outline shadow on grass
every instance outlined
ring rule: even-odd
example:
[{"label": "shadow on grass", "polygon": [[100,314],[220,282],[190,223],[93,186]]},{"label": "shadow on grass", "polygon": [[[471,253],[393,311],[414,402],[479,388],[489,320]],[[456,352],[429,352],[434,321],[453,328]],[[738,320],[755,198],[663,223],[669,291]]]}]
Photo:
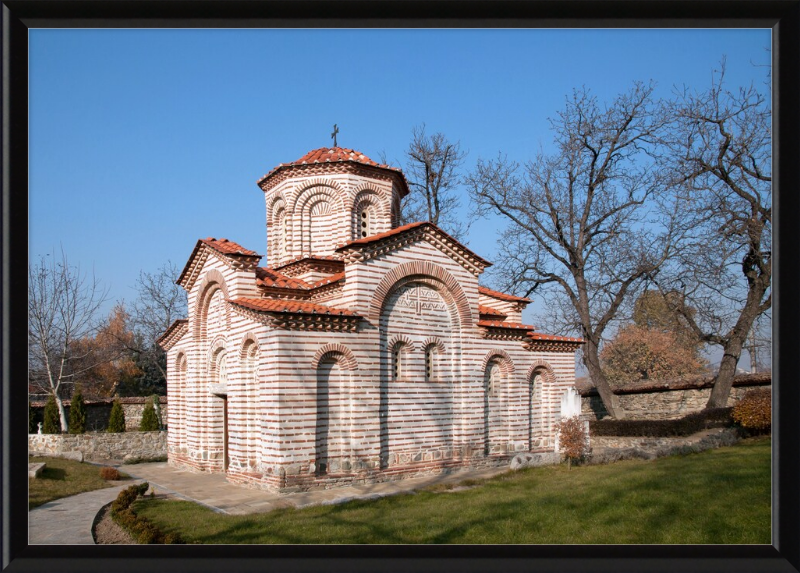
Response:
[{"label": "shadow on grass", "polygon": [[65,469],[59,468],[45,467],[40,475],[37,479],[45,479],[61,481],[65,481],[66,479],[67,473]]}]

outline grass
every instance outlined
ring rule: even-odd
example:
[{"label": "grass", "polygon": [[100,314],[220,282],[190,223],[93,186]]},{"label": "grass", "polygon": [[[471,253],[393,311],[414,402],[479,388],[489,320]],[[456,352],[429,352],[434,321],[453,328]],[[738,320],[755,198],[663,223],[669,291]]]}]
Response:
[{"label": "grass", "polygon": [[244,544],[370,544],[374,543],[473,544],[645,544],[770,544],[770,439],[750,439],[732,447],[650,461],[631,460],[608,465],[576,467],[555,466],[527,469],[471,484],[471,488],[451,491],[440,486],[412,494],[301,509],[281,509],[269,513],[244,516],[222,515],[187,501],[147,499],[136,502],[135,511],[155,523],[164,533],[177,532],[189,543]]},{"label": "grass", "polygon": [[[42,457],[29,457],[29,463],[45,463],[46,465],[41,475],[37,478],[29,478],[29,510],[51,501],[76,494],[109,487],[114,485],[101,478],[99,466],[60,458]],[[130,477],[125,474],[120,474],[125,478]]]}]

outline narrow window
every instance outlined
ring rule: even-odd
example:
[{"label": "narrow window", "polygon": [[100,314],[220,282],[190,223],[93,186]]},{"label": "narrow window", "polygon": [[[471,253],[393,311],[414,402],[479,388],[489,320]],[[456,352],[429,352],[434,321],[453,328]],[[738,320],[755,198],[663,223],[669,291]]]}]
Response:
[{"label": "narrow window", "polygon": [[370,232],[370,219],[369,212],[366,208],[360,212],[360,237],[363,238],[369,236]]},{"label": "narrow window", "polygon": [[392,379],[396,381],[399,379],[402,373],[401,366],[401,355],[403,348],[403,343],[399,343],[394,346],[392,353]]},{"label": "narrow window", "polygon": [[426,348],[425,355],[425,378],[426,382],[434,381],[435,376],[435,359],[437,352],[435,345],[431,344]]}]

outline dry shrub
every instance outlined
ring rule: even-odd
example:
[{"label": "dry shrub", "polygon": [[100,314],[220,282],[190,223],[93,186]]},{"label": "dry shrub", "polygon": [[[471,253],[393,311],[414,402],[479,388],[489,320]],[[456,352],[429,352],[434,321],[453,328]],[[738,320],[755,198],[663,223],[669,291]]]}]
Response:
[{"label": "dry shrub", "polygon": [[751,431],[760,433],[769,431],[771,427],[771,390],[766,388],[748,391],[742,399],[734,406],[732,414],[734,421],[744,428]]},{"label": "dry shrub", "polygon": [[588,452],[588,445],[587,436],[584,430],[584,424],[578,415],[573,417],[563,418],[555,425],[559,436],[559,447],[568,462],[568,467],[571,468],[572,461],[579,461],[585,457]]},{"label": "dry shrub", "polygon": [[117,480],[121,479],[121,474],[115,467],[100,467],[100,476],[105,480]]}]

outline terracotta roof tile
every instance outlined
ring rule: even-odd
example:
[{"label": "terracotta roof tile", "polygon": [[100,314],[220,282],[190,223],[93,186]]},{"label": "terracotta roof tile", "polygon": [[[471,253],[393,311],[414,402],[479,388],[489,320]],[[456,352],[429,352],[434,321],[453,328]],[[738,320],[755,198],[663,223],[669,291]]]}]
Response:
[{"label": "terracotta roof tile", "polygon": [[308,283],[300,279],[292,278],[272,269],[264,267],[256,267],[256,281],[257,285],[266,287],[285,288],[301,290],[308,290],[310,287]]},{"label": "terracotta roof tile", "polygon": [[531,325],[527,325],[519,323],[502,321],[492,320],[479,320],[477,324],[482,327],[487,327],[502,328],[520,330],[531,330],[535,328],[535,327]]},{"label": "terracotta roof tile", "polygon": [[321,279],[317,281],[310,285],[311,289],[317,288],[340,281],[345,278],[345,272],[343,271]]},{"label": "terracotta roof tile", "polygon": [[481,294],[495,298],[501,300],[512,302],[524,302],[528,303],[531,302],[529,298],[520,297],[497,291],[488,288],[483,286],[479,286],[477,291]]},{"label": "terracotta roof tile", "polygon": [[488,306],[479,304],[479,314],[484,315],[497,316],[506,317],[507,315],[503,313],[498,310]]},{"label": "terracotta roof tile", "polygon": [[529,332],[528,335],[531,338],[538,341],[557,342],[585,343],[585,341],[580,338],[552,335],[545,334],[534,332]]},{"label": "terracotta roof tile", "polygon": [[280,164],[271,170],[256,182],[260,184],[277,172],[283,169],[299,166],[318,164],[344,162],[352,162],[370,166],[395,172],[400,175],[407,189],[408,186],[405,177],[401,169],[384,164],[379,164],[362,153],[354,149],[337,147],[325,147],[312,150],[296,161]]},{"label": "terracotta roof tile", "polygon": [[205,239],[200,239],[200,241],[221,253],[226,254],[232,254],[257,257],[262,258],[259,254],[254,251],[247,249],[236,243],[225,238],[216,239],[212,237],[209,237]]},{"label": "terracotta roof tile", "polygon": [[238,298],[230,300],[230,302],[239,306],[252,310],[264,312],[304,314],[317,314],[347,316],[359,316],[349,310],[330,307],[325,305],[295,301],[280,300],[264,298],[260,299],[246,298]]}]

